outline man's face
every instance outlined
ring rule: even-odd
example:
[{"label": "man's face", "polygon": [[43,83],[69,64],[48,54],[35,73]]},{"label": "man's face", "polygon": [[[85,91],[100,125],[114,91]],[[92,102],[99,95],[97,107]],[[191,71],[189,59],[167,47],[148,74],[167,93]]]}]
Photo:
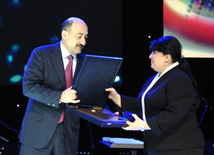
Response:
[{"label": "man's face", "polygon": [[62,42],[63,44],[70,54],[77,54],[81,53],[82,48],[86,45],[86,40],[88,36],[88,29],[86,24],[82,22],[76,21],[74,21],[74,22],[70,28],[68,29],[70,30],[63,30],[62,33]]}]

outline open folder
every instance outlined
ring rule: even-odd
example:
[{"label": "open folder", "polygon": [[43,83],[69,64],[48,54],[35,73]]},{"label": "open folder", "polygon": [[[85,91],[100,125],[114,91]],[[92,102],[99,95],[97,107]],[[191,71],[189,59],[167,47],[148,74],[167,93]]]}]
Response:
[{"label": "open folder", "polygon": [[127,126],[126,121],[123,117],[115,115],[114,113],[108,110],[104,109],[105,103],[109,93],[104,90],[107,88],[112,87],[114,81],[123,60],[122,58],[118,57],[101,56],[95,55],[88,55],[86,54],[78,74],[74,82],[73,87],[77,92],[77,99],[80,99],[80,103],[74,104],[68,104],[67,108],[66,110],[71,113],[76,115],[97,125],[103,127],[122,127]]}]

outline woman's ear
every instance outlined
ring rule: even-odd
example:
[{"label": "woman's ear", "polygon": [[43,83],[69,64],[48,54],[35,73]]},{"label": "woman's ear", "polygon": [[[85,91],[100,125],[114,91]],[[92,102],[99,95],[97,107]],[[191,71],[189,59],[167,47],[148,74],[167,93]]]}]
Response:
[{"label": "woman's ear", "polygon": [[171,64],[172,63],[172,59],[170,54],[166,54],[168,55],[165,55],[165,61]]}]

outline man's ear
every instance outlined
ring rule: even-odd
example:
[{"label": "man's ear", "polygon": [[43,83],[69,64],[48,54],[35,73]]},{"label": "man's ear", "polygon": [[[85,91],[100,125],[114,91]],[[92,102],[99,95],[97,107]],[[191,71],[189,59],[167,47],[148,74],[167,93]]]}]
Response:
[{"label": "man's ear", "polygon": [[66,38],[68,34],[69,33],[65,30],[63,30],[61,34],[62,38],[65,39],[66,39]]}]

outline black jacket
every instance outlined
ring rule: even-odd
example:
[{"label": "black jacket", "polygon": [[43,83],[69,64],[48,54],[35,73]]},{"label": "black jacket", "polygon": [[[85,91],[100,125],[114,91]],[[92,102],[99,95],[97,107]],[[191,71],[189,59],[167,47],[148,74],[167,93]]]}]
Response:
[{"label": "black jacket", "polygon": [[[184,72],[177,66],[166,73],[159,79],[147,93],[145,97],[145,110],[146,120],[151,129],[144,132],[145,149],[154,150],[165,150],[180,149],[197,147],[204,146],[204,138],[202,133],[198,126],[196,111],[199,105],[199,101],[198,96],[194,89],[191,81],[188,75]],[[143,86],[139,95],[136,99],[130,97],[122,96],[121,101],[123,111],[128,110],[135,112],[142,118],[142,108],[141,101],[142,95],[151,82],[155,76],[149,78]]]}]

